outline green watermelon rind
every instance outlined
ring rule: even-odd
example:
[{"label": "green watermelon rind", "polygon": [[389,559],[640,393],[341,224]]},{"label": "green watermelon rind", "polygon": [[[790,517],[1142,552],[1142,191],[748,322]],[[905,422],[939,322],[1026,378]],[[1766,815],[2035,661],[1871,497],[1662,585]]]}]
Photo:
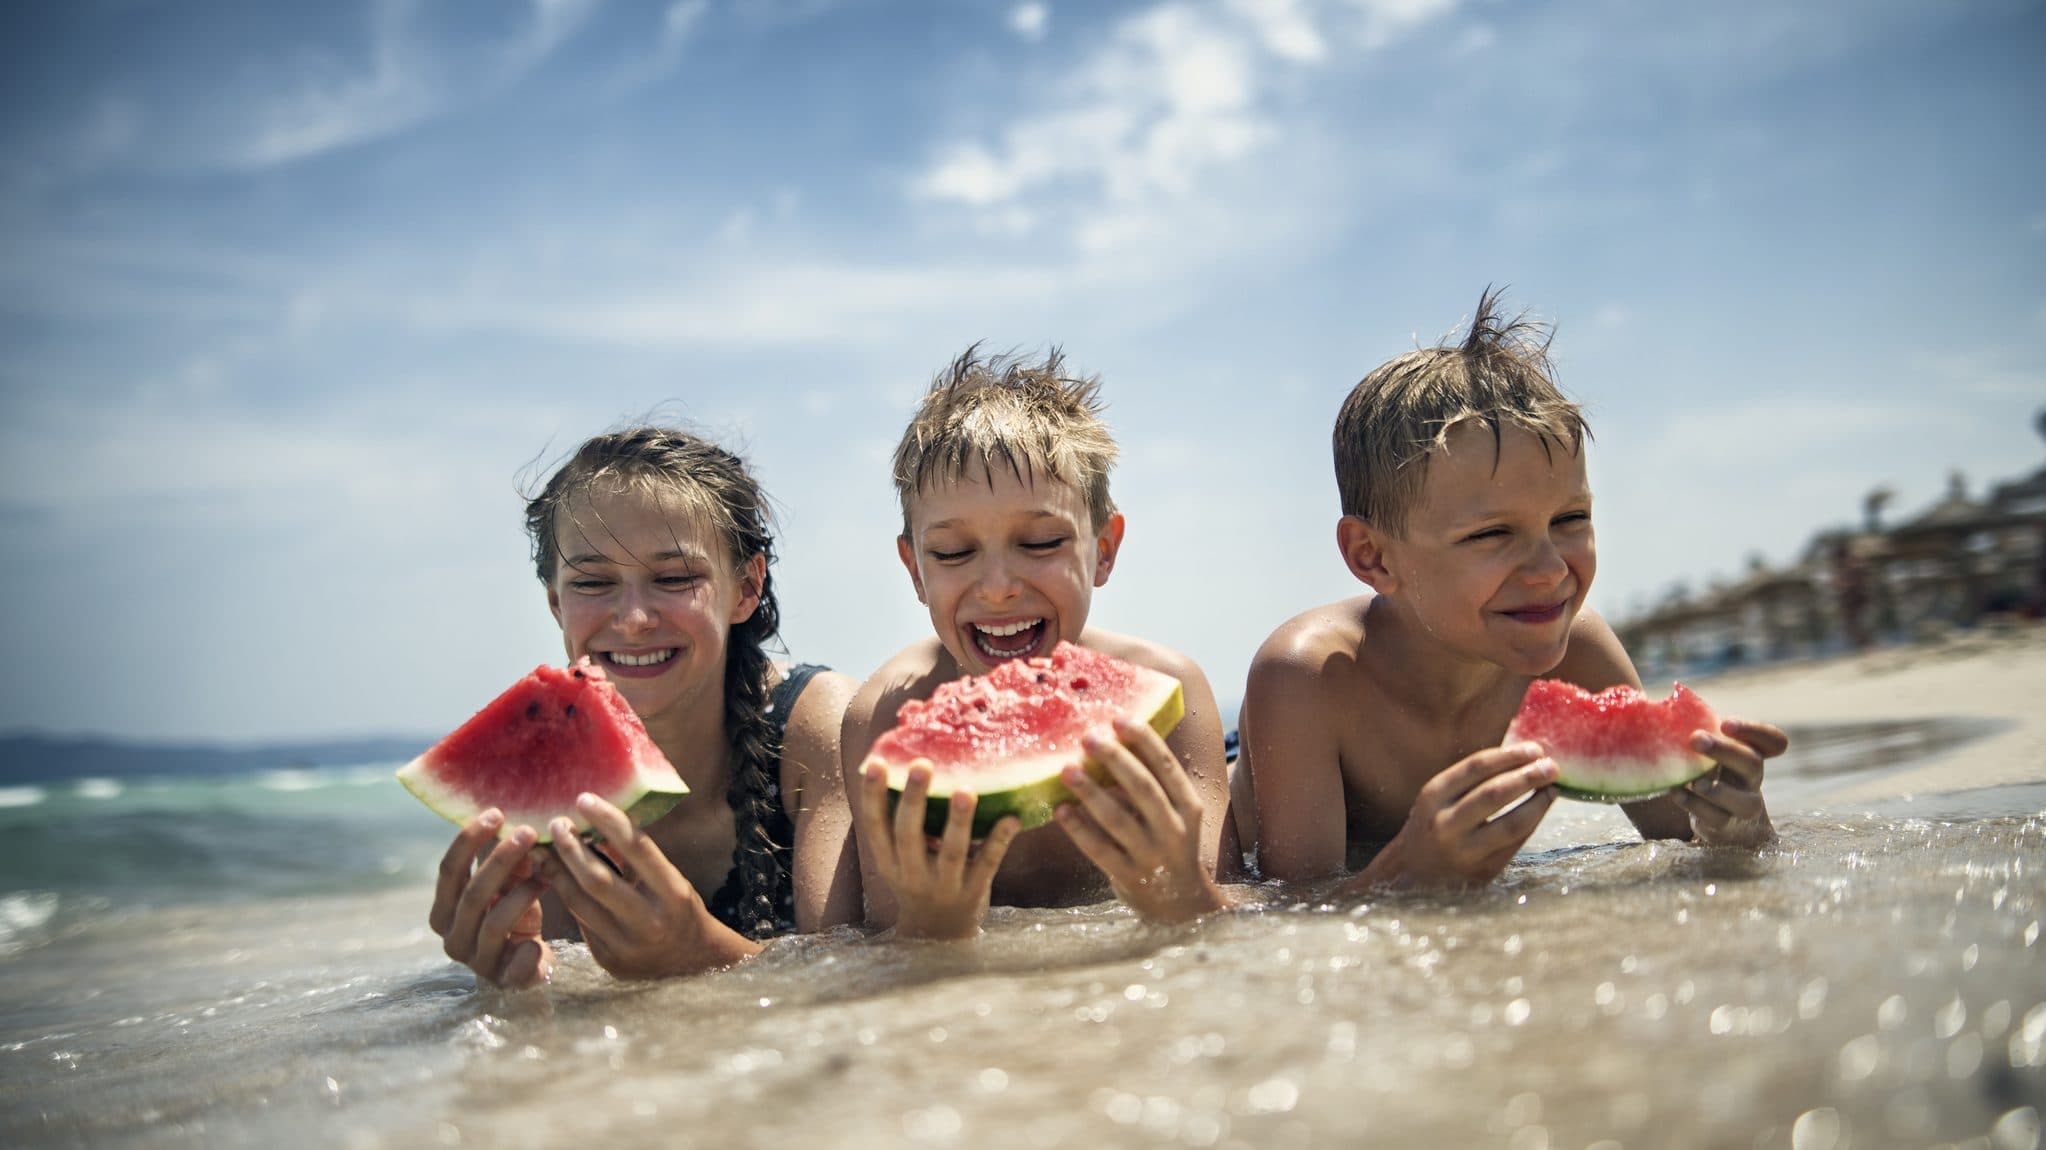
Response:
[{"label": "green watermelon rind", "polygon": [[[1076,750],[1053,752],[978,769],[971,788],[976,798],[971,836],[983,839],[1004,816],[1016,815],[1024,831],[1050,823],[1056,807],[1075,798],[1060,776],[1064,766],[1076,760]],[[1151,695],[1137,697],[1126,713],[1141,716],[1160,737],[1167,737],[1185,716],[1184,693],[1179,681],[1159,673],[1160,682]],[[934,779],[926,803],[925,832],[940,837],[950,819],[950,796],[960,786],[941,775]],[[890,813],[895,810],[907,777],[907,766],[889,765]],[[1082,756],[1079,760],[1094,778],[1106,780],[1106,769]]]},{"label": "green watermelon rind", "polygon": [[1625,767],[1622,778],[1615,778],[1616,769],[1613,765],[1558,758],[1559,776],[1552,786],[1563,796],[1579,800],[1612,804],[1635,802],[1655,797],[1678,789],[1710,772],[1717,764],[1705,756],[1683,756],[1646,766],[1632,761]]},{"label": "green watermelon rind", "polygon": [[[396,778],[430,810],[458,826],[465,825],[485,809],[460,791],[437,781],[431,774],[431,764],[424,755],[397,771]],[[666,815],[689,793],[686,785],[675,779],[670,787],[665,780],[638,780],[646,784],[636,792],[633,785],[603,797],[625,812],[636,826],[644,826]],[[543,812],[507,812],[500,836],[519,825],[530,825],[537,833],[537,844],[548,844],[554,839],[549,825],[553,817],[569,816],[580,838],[594,841],[602,836],[575,810]]]}]

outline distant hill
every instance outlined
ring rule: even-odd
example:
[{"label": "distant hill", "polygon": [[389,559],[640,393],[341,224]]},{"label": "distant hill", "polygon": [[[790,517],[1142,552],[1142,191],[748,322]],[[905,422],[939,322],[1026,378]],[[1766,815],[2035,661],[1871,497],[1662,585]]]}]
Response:
[{"label": "distant hill", "polygon": [[308,768],[407,761],[426,748],[433,740],[398,736],[247,745],[222,745],[137,742],[94,737],[65,737],[19,732],[0,735],[0,785],[91,777],[123,778],[152,775],[194,775],[233,774],[290,767]]}]

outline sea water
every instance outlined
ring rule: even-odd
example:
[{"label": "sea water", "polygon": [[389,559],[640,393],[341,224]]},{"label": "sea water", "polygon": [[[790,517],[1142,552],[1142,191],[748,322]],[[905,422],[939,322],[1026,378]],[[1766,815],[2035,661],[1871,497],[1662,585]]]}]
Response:
[{"label": "sea water", "polygon": [[423,925],[434,865],[452,830],[415,805],[380,765],[191,781],[76,781],[0,790],[0,1143],[9,1146],[1116,1146],[1881,1147],[2037,1148],[2046,1083],[2046,787],[1976,791],[1873,808],[1827,809],[1818,797],[1841,774],[1935,753],[1974,729],[1895,724],[1806,732],[1770,777],[1782,842],[1760,854],[1641,842],[1612,809],[1560,802],[1501,884],[1475,897],[1324,900],[1246,886],[1247,911],[1173,930],[1142,925],[1116,906],[993,914],[983,939],[968,945],[898,943],[848,930],[774,943],[759,959],[728,972],[659,984],[616,983],[573,946],[544,992],[480,992]]}]

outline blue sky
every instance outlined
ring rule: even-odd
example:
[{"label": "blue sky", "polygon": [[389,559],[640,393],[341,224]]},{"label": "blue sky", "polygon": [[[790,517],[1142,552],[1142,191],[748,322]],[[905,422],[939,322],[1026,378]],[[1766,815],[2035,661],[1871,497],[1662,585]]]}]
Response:
[{"label": "blue sky", "polygon": [[2016,1],[1646,4],[1599,0],[1170,0],[1164,3],[862,2],[205,3],[81,0],[0,9],[0,643],[10,654],[0,727],[231,739],[445,729],[558,646],[519,531],[519,480],[587,435],[648,412],[686,419],[745,449],[783,508],[785,629],[795,653],[861,674],[928,627],[895,560],[887,454],[925,380],[967,343],[1065,347],[1073,365],[1101,375],[1125,458],[1115,484],[1130,538],[1094,621],[1186,649],[1232,699],[1259,639],[1296,610],[1353,592],[1336,556],[1328,432],[1343,394],[1372,365],[1456,326],[1488,282],[1559,326],[1560,381],[1590,408],[1602,559],[1594,602],[1614,613],[1676,581],[1738,571],[1751,552],[1786,560],[1813,529],[1853,518],[1862,492],[1887,483],[1906,512],[1935,498],[1956,466],[1979,486],[2040,465],[2031,416],[2046,400],[2046,5]]}]

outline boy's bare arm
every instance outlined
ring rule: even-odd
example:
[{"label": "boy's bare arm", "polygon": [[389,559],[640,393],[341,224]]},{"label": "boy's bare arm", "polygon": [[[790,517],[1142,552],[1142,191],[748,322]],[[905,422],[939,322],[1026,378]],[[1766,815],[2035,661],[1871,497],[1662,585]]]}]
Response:
[{"label": "boy's bare arm", "polygon": [[1258,824],[1257,858],[1264,877],[1290,881],[1312,880],[1339,873],[1346,861],[1347,816],[1338,727],[1342,715],[1323,700],[1325,685],[1314,661],[1281,634],[1266,643],[1251,663],[1239,728],[1242,740],[1239,770],[1249,770]]},{"label": "boy's bare arm", "polygon": [[1186,771],[1203,808],[1199,858],[1211,877],[1217,872],[1220,841],[1227,818],[1229,790],[1224,741],[1217,702],[1205,674],[1194,661],[1177,653],[1159,647],[1161,657],[1151,660],[1153,668],[1180,680],[1187,714],[1165,742]]},{"label": "boy's bare arm", "polygon": [[[884,710],[890,727],[904,699],[900,692],[892,689],[898,676],[893,672],[901,656],[882,667],[853,693],[841,722],[840,747],[841,778],[849,809],[861,801],[862,767],[870,746],[886,726],[876,721]],[[893,926],[896,910],[893,892],[877,876],[871,843],[854,835],[860,876],[865,922],[879,926]]]}]

